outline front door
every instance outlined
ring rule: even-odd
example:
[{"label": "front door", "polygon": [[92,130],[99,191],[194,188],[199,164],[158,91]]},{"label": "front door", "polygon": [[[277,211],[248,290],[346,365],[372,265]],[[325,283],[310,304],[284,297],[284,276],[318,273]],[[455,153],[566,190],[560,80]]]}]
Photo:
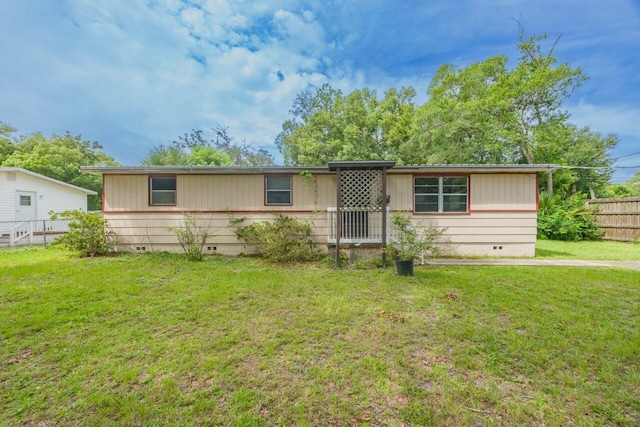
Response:
[{"label": "front door", "polygon": [[16,208],[15,221],[25,221],[29,219],[37,219],[36,208],[36,192],[30,192],[16,191]]}]

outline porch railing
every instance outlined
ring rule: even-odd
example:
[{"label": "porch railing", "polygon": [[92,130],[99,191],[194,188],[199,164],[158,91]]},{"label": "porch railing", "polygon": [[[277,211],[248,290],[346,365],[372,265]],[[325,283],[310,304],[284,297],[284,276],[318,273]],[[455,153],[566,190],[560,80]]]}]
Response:
[{"label": "porch railing", "polygon": [[[342,218],[342,228],[340,236],[341,243],[351,244],[370,243],[382,243],[383,232],[382,227],[382,210],[358,210],[350,209],[341,212]],[[337,222],[337,211],[336,207],[329,207],[327,210],[327,242],[330,244],[336,244]],[[388,207],[386,211],[387,219],[387,242],[389,239],[391,230],[390,223],[389,211]]]},{"label": "porch railing", "polygon": [[63,220],[50,220],[45,220],[7,221],[0,222],[0,246],[7,246],[11,247],[19,245],[45,245],[61,235],[69,232],[69,221]]}]

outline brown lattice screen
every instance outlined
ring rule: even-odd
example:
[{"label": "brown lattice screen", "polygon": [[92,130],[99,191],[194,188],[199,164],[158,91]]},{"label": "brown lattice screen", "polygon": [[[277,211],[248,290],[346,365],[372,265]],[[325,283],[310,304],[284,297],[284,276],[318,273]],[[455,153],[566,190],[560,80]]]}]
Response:
[{"label": "brown lattice screen", "polygon": [[381,170],[347,170],[340,173],[340,180],[341,194],[340,207],[342,211],[381,211],[382,184],[383,174]]}]

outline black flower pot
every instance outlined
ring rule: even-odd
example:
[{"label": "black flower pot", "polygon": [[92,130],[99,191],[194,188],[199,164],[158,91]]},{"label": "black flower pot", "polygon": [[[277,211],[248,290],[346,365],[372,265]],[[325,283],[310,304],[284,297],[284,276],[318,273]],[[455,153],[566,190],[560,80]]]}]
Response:
[{"label": "black flower pot", "polygon": [[413,260],[404,260],[396,259],[396,266],[398,275],[405,276],[413,276],[414,274],[414,269],[413,271],[414,264]]}]

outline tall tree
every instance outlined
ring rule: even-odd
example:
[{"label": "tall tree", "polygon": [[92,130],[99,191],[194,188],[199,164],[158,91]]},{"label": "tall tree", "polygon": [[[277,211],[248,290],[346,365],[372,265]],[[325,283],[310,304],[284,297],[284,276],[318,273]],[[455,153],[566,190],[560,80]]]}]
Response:
[{"label": "tall tree", "polygon": [[370,160],[393,159],[401,163],[400,148],[410,137],[409,131],[414,108],[412,100],[415,95],[413,88],[389,89],[380,100],[375,91],[367,88],[356,90],[345,96],[341,92],[325,84],[314,92],[304,91],[297,95],[290,111],[292,117],[283,123],[283,129],[276,139],[276,143],[283,155],[286,164],[299,165],[322,165],[331,160]]},{"label": "tall tree", "polygon": [[419,108],[416,114],[414,139],[410,148],[414,152],[423,153],[421,160],[430,163],[535,163],[541,134],[563,133],[568,117],[567,112],[562,109],[562,104],[586,78],[580,68],[572,68],[567,64],[559,64],[553,53],[557,39],[547,53],[543,53],[540,43],[546,39],[546,35],[538,35],[525,39],[521,25],[519,49],[522,54],[516,67],[512,69],[507,68],[507,58],[502,55],[490,58],[461,69],[448,64],[441,67],[428,88],[429,101]]},{"label": "tall tree", "polygon": [[[105,153],[99,143],[83,140],[80,135],[74,136],[68,132],[64,135],[53,135],[48,138],[38,132],[30,135],[25,135],[10,139],[0,135],[0,146],[9,149],[10,154],[2,160],[1,166],[8,166],[19,167],[68,183],[98,192],[98,196],[88,196],[88,209],[93,210],[99,210],[101,201],[102,181],[100,176],[84,174],[79,171],[79,166],[117,166],[118,164],[113,158]],[[10,128],[11,132],[16,131]]]}]

